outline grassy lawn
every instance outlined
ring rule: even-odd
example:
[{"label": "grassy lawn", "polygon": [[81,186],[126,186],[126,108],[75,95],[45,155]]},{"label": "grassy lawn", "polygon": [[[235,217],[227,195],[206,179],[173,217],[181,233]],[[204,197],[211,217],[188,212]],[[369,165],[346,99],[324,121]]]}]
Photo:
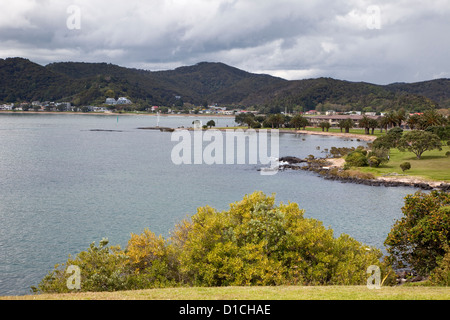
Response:
[{"label": "grassy lawn", "polygon": [[232,287],[210,288],[178,288],[158,289],[104,293],[81,293],[53,295],[32,295],[12,297],[0,297],[0,299],[17,300],[138,300],[450,300],[450,287],[444,287],[407,286],[387,287],[383,287],[378,290],[370,290],[365,286],[313,286],[309,287],[297,286],[279,286],[275,287]]},{"label": "grassy lawn", "polygon": [[[243,126],[237,127],[239,126],[235,127],[213,127],[212,129],[224,130],[225,129],[240,129],[247,130],[248,128],[247,126]],[[350,129],[349,133],[352,134],[365,135],[364,129],[354,128],[356,129]],[[322,129],[319,127],[306,127],[306,131],[317,132],[322,132]],[[339,128],[329,128],[328,132],[331,133],[343,133],[346,131],[342,132],[341,132]],[[380,133],[380,129],[376,130],[375,130],[374,134],[369,136],[373,136],[376,137],[384,135],[386,133]],[[279,130],[288,131],[297,131],[297,129],[293,128],[282,128]],[[270,130],[272,128],[261,128]],[[300,128],[301,131],[304,128]],[[326,129],[325,132],[327,132]]]},{"label": "grassy lawn", "polygon": [[[350,134],[354,134],[365,135],[365,133],[364,129],[356,128],[352,128],[354,129],[350,129],[349,132]],[[322,132],[322,128],[318,127],[306,127],[306,131]],[[381,133],[379,129],[376,129],[373,135],[369,135],[372,136],[378,137],[385,134],[385,132]],[[328,132],[333,133],[341,133],[341,132],[340,128],[330,128],[328,131]],[[344,129],[342,133],[346,131]]]},{"label": "grassy lawn", "polygon": [[[391,149],[390,158],[389,162],[377,168],[358,168],[364,172],[370,172],[376,176],[380,176],[392,173],[405,174],[409,176],[414,176],[436,181],[443,181],[450,182],[450,158],[445,155],[450,149],[450,146],[443,146],[442,151],[434,150],[425,152],[419,161],[414,154],[410,152],[401,152],[397,149]],[[411,162],[411,169],[403,173],[399,165],[404,162]]]}]

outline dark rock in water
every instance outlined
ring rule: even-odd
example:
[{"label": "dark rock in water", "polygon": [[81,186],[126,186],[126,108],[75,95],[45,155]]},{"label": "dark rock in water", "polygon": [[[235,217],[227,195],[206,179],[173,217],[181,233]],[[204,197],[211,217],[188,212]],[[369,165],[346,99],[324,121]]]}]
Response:
[{"label": "dark rock in water", "polygon": [[114,130],[98,129],[92,129],[88,131],[97,132],[124,132],[121,130]]},{"label": "dark rock in water", "polygon": [[427,184],[425,183],[415,183],[414,186],[415,188],[419,188],[425,190],[432,190],[433,188]]},{"label": "dark rock in water", "polygon": [[295,164],[307,162],[305,159],[301,159],[296,157],[289,156],[285,156],[287,157],[283,157],[279,158],[279,161],[282,162],[288,162],[290,164]]},{"label": "dark rock in water", "polygon": [[284,164],[286,165],[281,165],[280,164],[279,169],[283,170],[288,169],[295,170],[299,170],[303,169],[299,166],[288,164]]},{"label": "dark rock in water", "polygon": [[175,129],[167,127],[139,127],[136,129],[143,130],[158,130],[162,132],[174,132],[175,130]]}]

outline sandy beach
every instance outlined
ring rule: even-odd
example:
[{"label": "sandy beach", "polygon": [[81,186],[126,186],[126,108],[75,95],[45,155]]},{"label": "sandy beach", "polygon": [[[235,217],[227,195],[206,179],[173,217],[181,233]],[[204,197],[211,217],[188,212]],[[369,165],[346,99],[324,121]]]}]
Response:
[{"label": "sandy beach", "polygon": [[315,131],[301,130],[297,130],[296,133],[305,134],[321,135],[334,136],[342,138],[353,139],[358,139],[371,142],[375,140],[377,137],[375,136],[358,134],[342,133],[329,132]]}]

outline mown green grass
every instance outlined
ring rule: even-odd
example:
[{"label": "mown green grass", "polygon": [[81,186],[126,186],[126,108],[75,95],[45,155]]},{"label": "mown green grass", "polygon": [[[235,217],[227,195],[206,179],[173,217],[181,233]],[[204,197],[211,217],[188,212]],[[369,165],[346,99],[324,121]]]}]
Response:
[{"label": "mown green grass", "polygon": [[[365,132],[365,130],[360,128],[352,128],[354,129],[350,129],[349,132],[351,134],[366,135]],[[308,127],[307,126],[306,131],[320,132],[322,132],[322,128],[318,127]],[[384,130],[382,134],[379,129],[375,129],[373,136],[372,134],[369,135],[372,136],[378,137],[380,136],[385,135]],[[344,133],[345,131],[341,132],[340,128],[329,128],[328,132],[333,133]],[[326,130],[325,128],[325,132],[327,132]]]},{"label": "mown green grass", "polygon": [[[246,126],[237,126],[235,127],[213,127],[212,129],[222,130],[229,129],[241,129],[246,130],[249,128]],[[355,129],[350,129],[349,134],[364,135],[366,135],[364,129],[354,128]],[[318,132],[322,132],[322,129],[319,127],[306,127],[305,131]],[[346,131],[340,132],[342,131],[338,128],[329,128],[328,132],[331,133],[343,133]],[[375,130],[374,134],[369,136],[377,137],[385,134],[386,133],[381,133],[379,129]],[[293,128],[283,128],[280,130],[287,131],[297,131],[297,129]],[[272,129],[270,128],[261,128],[264,129]],[[323,132],[327,132],[326,130]],[[303,128],[300,129],[303,130]]]},{"label": "mown green grass", "polygon": [[[450,151],[450,146],[443,146],[442,151],[434,150],[425,152],[420,160],[411,152],[401,152],[397,149],[391,149],[389,162],[377,168],[359,168],[364,172],[369,172],[377,176],[381,176],[394,173],[417,177],[429,180],[450,182],[450,157],[446,157],[446,152]],[[411,162],[411,169],[404,172],[400,169],[400,164],[404,162]]]},{"label": "mown green grass", "polygon": [[175,288],[132,291],[93,293],[54,294],[32,295],[12,297],[0,297],[0,299],[15,300],[450,300],[450,287],[442,287],[407,286],[387,287],[383,286],[380,290],[375,289],[371,290],[364,286],[279,286],[275,287],[225,287],[203,288]]}]

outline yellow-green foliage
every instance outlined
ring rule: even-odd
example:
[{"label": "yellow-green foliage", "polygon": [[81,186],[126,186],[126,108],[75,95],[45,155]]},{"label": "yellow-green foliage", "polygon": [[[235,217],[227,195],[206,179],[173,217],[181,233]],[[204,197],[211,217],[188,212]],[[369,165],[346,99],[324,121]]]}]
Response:
[{"label": "yellow-green foliage", "polygon": [[[381,266],[383,274],[387,274],[389,270],[379,261],[382,256],[380,250],[367,247],[345,234],[335,238],[331,229],[326,229],[320,221],[303,217],[304,211],[295,203],[275,205],[275,196],[267,196],[260,191],[244,197],[241,201],[230,204],[229,210],[218,211],[208,206],[198,208],[197,213],[191,217],[180,222],[171,233],[168,239],[157,236],[147,229],[140,235],[132,235],[125,251],[104,251],[106,266],[96,263],[88,267],[108,270],[112,267],[121,267],[116,271],[117,279],[109,282],[102,290],[115,290],[114,285],[118,284],[120,289],[138,289],[181,285],[200,286],[297,285],[364,285],[367,280],[367,268],[371,265]],[[82,260],[85,266],[93,259],[89,258],[94,252],[90,250],[78,256],[77,260]],[[41,291],[47,292],[47,288],[54,288],[51,277],[44,279],[40,287]],[[89,271],[82,280],[86,281],[94,275]],[[120,263],[111,257],[121,257]],[[82,282],[82,291],[86,290]],[[74,261],[70,260],[67,265]]]}]

